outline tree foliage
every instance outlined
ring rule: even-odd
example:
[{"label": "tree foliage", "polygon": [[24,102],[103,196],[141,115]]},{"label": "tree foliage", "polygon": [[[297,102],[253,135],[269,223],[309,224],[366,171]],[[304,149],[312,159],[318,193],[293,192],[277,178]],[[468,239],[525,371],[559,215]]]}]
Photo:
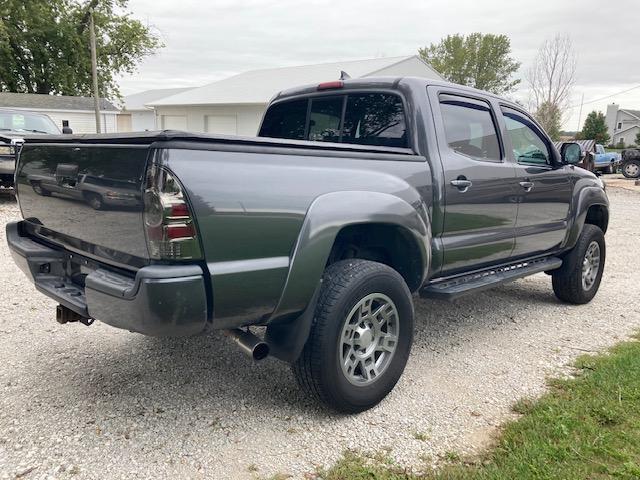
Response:
[{"label": "tree foliage", "polygon": [[605,116],[602,112],[596,111],[591,111],[586,118],[581,133],[581,138],[589,140],[592,139],[597,143],[605,145],[609,142],[610,136],[608,132],[605,120]]},{"label": "tree foliage", "polygon": [[541,104],[535,112],[536,119],[551,138],[552,140],[557,141],[559,140],[561,130],[562,116],[559,110],[555,104],[546,102]]},{"label": "tree foliage", "polygon": [[515,61],[511,56],[511,47],[509,38],[504,35],[473,33],[467,36],[456,34],[445,37],[438,43],[419,49],[419,55],[444,77],[452,82],[477,88],[499,94],[504,94],[513,90],[521,80],[510,78],[520,68],[520,62]]},{"label": "tree foliage", "polygon": [[128,0],[92,0],[82,3],[75,0],[1,0],[0,5],[0,91],[48,94],[91,95],[91,62],[89,44],[89,12],[93,7],[96,34],[99,89],[101,96],[109,98],[119,97],[119,91],[115,78],[122,73],[133,73],[141,60],[162,47],[160,40],[148,26],[133,18],[127,10]]},{"label": "tree foliage", "polygon": [[639,146],[640,148],[640,130],[636,135],[635,142],[636,146]]}]

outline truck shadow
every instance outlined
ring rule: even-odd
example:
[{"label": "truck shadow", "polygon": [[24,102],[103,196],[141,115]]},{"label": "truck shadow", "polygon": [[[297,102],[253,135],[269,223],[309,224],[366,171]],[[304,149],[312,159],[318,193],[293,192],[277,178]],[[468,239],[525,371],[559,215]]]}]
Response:
[{"label": "truck shadow", "polygon": [[[327,419],[340,417],[318,406],[301,391],[287,365],[271,358],[256,364],[243,354],[225,336],[215,332],[192,338],[176,339],[160,339],[114,331],[98,323],[81,336],[89,340],[78,345],[77,355],[86,358],[82,365],[62,361],[56,364],[57,375],[52,379],[44,368],[39,370],[41,383],[33,387],[40,390],[47,385],[55,384],[56,402],[85,405],[87,409],[79,409],[89,422],[95,416],[122,416],[128,418],[151,415],[161,422],[179,422],[183,415],[202,416],[206,421],[215,422],[238,415],[255,416],[257,422],[262,415],[281,417],[303,415],[307,418]],[[541,305],[551,312],[564,307],[554,297],[548,282],[539,279],[505,286],[487,293],[468,297],[452,303],[432,300],[416,299],[416,321],[414,353],[425,349],[443,352],[460,337],[467,339],[495,334],[496,330],[512,328],[514,322],[527,322],[530,310],[539,313]],[[60,355],[59,348],[53,345],[51,355]],[[62,328],[85,328],[78,325],[70,325]],[[46,398],[46,390],[39,393]]]}]

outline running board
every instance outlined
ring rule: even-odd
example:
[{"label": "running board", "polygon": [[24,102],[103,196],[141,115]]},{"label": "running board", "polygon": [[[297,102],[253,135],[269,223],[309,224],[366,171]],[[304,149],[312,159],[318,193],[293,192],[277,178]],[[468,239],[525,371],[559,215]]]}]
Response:
[{"label": "running board", "polygon": [[542,258],[542,259],[527,261],[501,267],[478,272],[465,276],[443,281],[437,282],[426,287],[420,291],[420,296],[427,298],[436,298],[449,300],[453,300],[464,295],[485,290],[503,284],[531,275],[541,272],[553,270],[559,268],[562,264],[562,259],[555,257]]}]

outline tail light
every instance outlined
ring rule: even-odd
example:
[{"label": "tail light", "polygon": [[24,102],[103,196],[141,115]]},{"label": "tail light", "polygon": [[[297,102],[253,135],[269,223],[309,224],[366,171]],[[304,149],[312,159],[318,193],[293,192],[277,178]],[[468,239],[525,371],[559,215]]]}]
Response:
[{"label": "tail light", "polygon": [[193,218],[181,185],[173,175],[161,167],[153,165],[148,172],[146,188],[144,194],[144,222],[147,242],[150,256],[154,259],[165,260],[176,260],[201,259],[202,255]]}]

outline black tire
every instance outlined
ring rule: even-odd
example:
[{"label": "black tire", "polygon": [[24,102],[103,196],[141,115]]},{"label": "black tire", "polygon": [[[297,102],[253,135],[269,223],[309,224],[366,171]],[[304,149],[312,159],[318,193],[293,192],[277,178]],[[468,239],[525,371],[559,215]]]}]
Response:
[{"label": "black tire", "polygon": [[[585,224],[576,244],[572,250],[564,256],[562,268],[552,272],[552,283],[554,292],[557,298],[565,302],[576,304],[585,304],[591,301],[597,292],[600,284],[605,264],[606,252],[604,234],[599,227],[589,224]],[[583,279],[583,263],[588,250],[594,242],[598,244],[599,256],[598,270],[590,286],[585,286]]]},{"label": "black tire", "polygon": [[[357,413],[375,406],[392,390],[404,370],[410,351],[413,338],[414,311],[411,293],[400,274],[384,264],[358,259],[338,261],[329,266],[325,271],[310,335],[299,358],[291,367],[299,384],[307,393],[334,410],[345,413]],[[366,385],[356,385],[343,370],[339,357],[344,354],[344,343],[339,344],[343,329],[356,305],[375,294],[380,294],[391,300],[396,309],[398,330],[395,350],[378,376],[371,376]],[[353,368],[354,375],[358,368],[364,369],[364,362]]]},{"label": "black tire", "polygon": [[51,192],[43,188],[40,182],[35,182],[32,184],[32,188],[36,194],[43,196],[50,196]]},{"label": "black tire", "polygon": [[640,160],[626,160],[622,165],[622,174],[627,178],[640,178]]},{"label": "black tire", "polygon": [[92,193],[88,193],[85,198],[88,204],[95,210],[102,210],[104,207],[104,205],[102,197],[98,194]]}]

